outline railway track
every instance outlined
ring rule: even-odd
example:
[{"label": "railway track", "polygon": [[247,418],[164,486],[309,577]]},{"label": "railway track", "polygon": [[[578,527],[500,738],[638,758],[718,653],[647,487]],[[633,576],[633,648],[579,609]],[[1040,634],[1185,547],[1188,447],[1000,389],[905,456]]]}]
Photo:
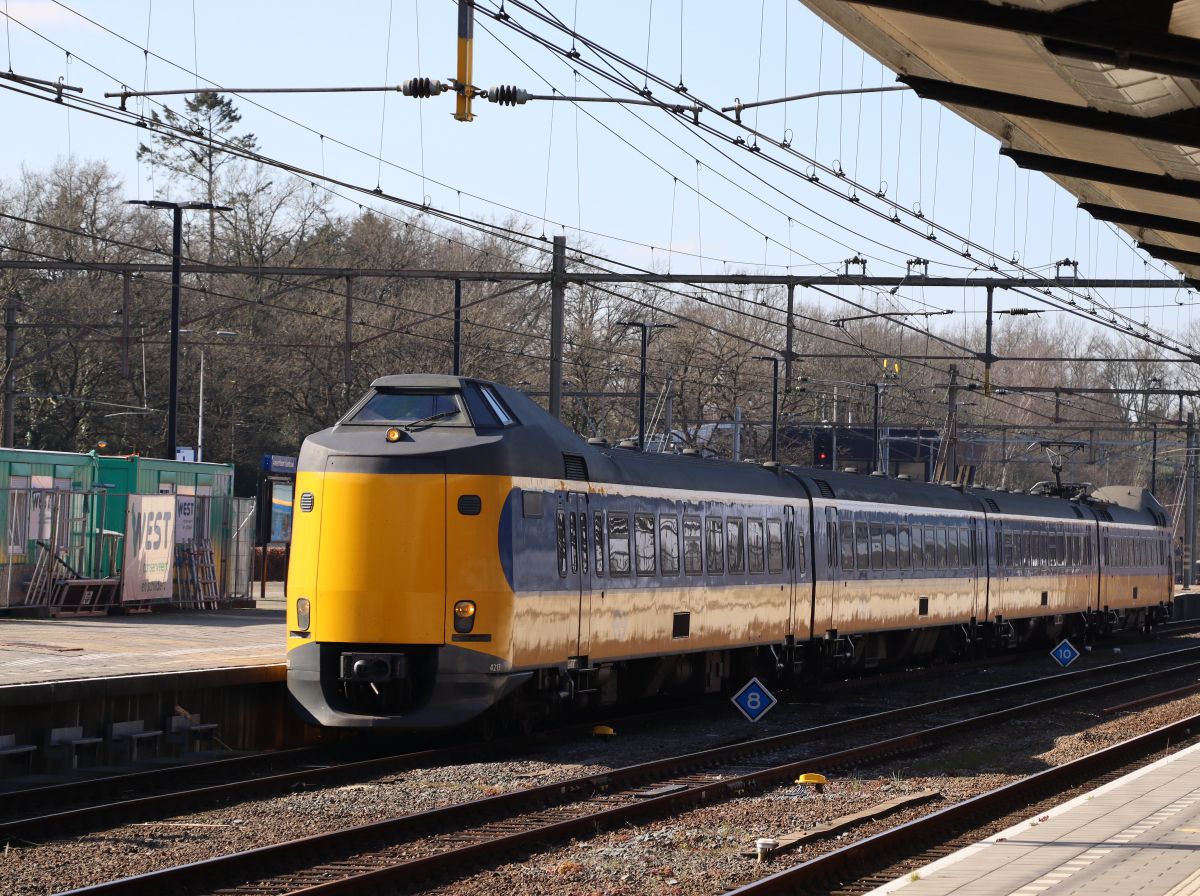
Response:
[{"label": "railway track", "polygon": [[[79,833],[130,820],[143,820],[191,811],[221,802],[285,792],[298,787],[318,787],[431,765],[480,760],[480,750],[499,759],[516,754],[532,741],[527,737],[513,737],[478,746],[420,750],[348,761],[326,747],[302,748],[221,759],[39,787],[0,792],[0,843]],[[852,679],[823,686],[825,696],[851,693],[945,673],[950,669],[988,666],[1024,657],[1008,655],[960,664]],[[1134,669],[1167,657],[1183,658],[1197,646],[1080,671],[1044,680],[1045,684],[1070,680],[1070,676],[1102,674],[1113,668]],[[1178,633],[1200,628],[1200,621],[1179,623],[1171,632]],[[568,737],[580,735],[587,726],[568,725],[559,734]],[[637,713],[621,720],[626,728],[640,723]],[[1023,688],[1039,686],[1034,681],[1021,684]],[[653,715],[660,723],[661,712]]]},{"label": "railway track", "polygon": [[[920,750],[972,729],[1200,669],[1200,658],[1190,662],[1063,693],[864,744],[836,749],[823,755],[797,758],[793,749],[819,739],[840,736],[855,729],[1020,693],[1047,684],[1046,679],[1003,686],[960,696],[642,764],[330,832],[74,890],[72,894],[99,896],[166,892],[240,894],[353,893],[401,880],[412,890],[421,880],[436,881],[517,851],[573,838],[586,838],[617,825],[659,817],[705,803],[721,801],[757,788],[783,784],[802,772],[858,765]],[[1151,657],[1053,677],[1052,681],[1077,681],[1098,671],[1131,672]],[[1190,648],[1155,657],[1179,659],[1200,649]]]},{"label": "railway track", "polygon": [[972,844],[997,829],[1003,829],[1035,815],[1044,801],[1059,803],[1067,799],[1063,791],[1083,787],[1091,789],[1123,775],[1166,747],[1183,745],[1200,733],[1200,713],[1061,765],[1050,768],[988,792],[886,830],[731,891],[726,896],[790,896],[813,893],[860,896],[911,871]]},{"label": "railway track", "polygon": [[[299,748],[162,768],[0,793],[0,843],[34,839],[48,835],[57,837],[133,819],[139,820],[192,811],[225,801],[283,793],[300,788],[327,786],[418,768],[511,757],[535,744],[545,745],[545,736],[522,735],[494,740],[483,744],[477,742],[350,759],[327,747]],[[557,736],[565,738],[581,737],[590,727],[575,724],[557,731]],[[632,728],[640,724],[638,715],[622,720]],[[26,813],[29,806],[37,806],[36,814]]]}]

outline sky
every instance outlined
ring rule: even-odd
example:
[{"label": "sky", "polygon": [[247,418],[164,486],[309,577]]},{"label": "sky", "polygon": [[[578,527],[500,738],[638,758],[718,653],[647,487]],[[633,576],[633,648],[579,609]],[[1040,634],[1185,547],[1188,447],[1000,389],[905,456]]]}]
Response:
[{"label": "sky", "polygon": [[[811,184],[812,162],[764,143],[760,153],[708,139],[692,125],[658,108],[540,101],[506,109],[477,98],[473,123],[454,121],[452,94],[418,101],[394,92],[234,95],[244,131],[253,132],[264,155],[337,179],[473,218],[517,225],[535,237],[562,235],[624,265],[675,272],[833,273],[851,256],[866,257],[869,275],[903,275],[907,258],[929,258],[931,274],[963,276],[994,263],[1053,273],[1055,260],[1074,258],[1085,277],[1178,276],[1132,248],[1129,238],[1075,210],[1075,200],[1040,174],[1023,172],[997,154],[997,143],[938,105],[899,91],[797,101],[743,112],[744,121],[802,154],[960,235],[933,242],[866,211],[879,203],[827,172]],[[451,0],[357,0],[351,3],[202,0],[0,0],[4,67],[22,75],[83,87],[85,99],[117,106],[102,94],[116,90],[395,85],[415,75],[449,79],[455,74],[455,3]],[[895,85],[894,76],[794,0],[765,0],[759,5],[677,0],[653,3],[544,0],[545,8],[589,39],[717,106],[826,90]],[[144,130],[0,88],[0,180],[47,168],[55,159],[102,160],[125,180],[130,198],[182,198],[135,157]],[[480,13],[475,32],[474,83],[516,85],[534,94],[635,96]],[[979,322],[983,290],[902,290],[896,295],[865,295],[851,287],[843,296],[893,310],[952,310],[933,324],[948,329]],[[1182,334],[1190,324],[1194,293],[1127,289],[1104,294],[1106,303],[1168,333]],[[357,203],[399,215],[410,210],[340,188],[334,206],[351,213]],[[509,3],[510,19],[567,48],[572,40]],[[129,101],[129,109],[146,114],[162,101],[180,109],[182,97]],[[731,134],[741,133],[704,112],[700,120]],[[964,258],[964,238],[988,248]],[[495,9],[501,0],[479,0],[480,10]],[[675,94],[652,85],[656,99]],[[582,60],[598,58],[581,45]]]}]

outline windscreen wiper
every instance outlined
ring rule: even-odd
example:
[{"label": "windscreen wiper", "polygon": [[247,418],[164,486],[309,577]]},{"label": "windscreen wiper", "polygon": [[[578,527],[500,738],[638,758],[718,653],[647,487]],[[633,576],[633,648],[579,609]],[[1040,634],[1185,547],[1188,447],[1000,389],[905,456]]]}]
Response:
[{"label": "windscreen wiper", "polygon": [[407,432],[411,432],[414,428],[422,426],[427,426],[440,420],[459,415],[459,410],[455,409],[439,412],[434,414],[408,423],[402,424],[399,428]]}]

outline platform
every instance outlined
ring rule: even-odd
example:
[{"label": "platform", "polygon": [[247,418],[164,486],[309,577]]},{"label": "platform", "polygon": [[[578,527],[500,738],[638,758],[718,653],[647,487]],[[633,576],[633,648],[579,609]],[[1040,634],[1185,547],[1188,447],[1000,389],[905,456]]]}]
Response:
[{"label": "platform", "polygon": [[867,896],[880,896],[900,892],[907,896],[1086,896],[1147,894],[1151,896],[1193,896],[1200,893],[1200,746],[1196,744],[955,853],[873,891]]},{"label": "platform", "polygon": [[[172,716],[185,712],[218,724],[221,744],[240,749],[262,749],[289,745],[302,735],[302,726],[286,706],[285,616],[282,610],[244,609],[220,611],[167,612],[132,616],[45,620],[10,618],[0,620],[0,735],[38,748],[31,764],[35,771],[49,766],[48,742],[56,729],[81,727],[83,736],[106,739],[97,762],[110,752],[107,740],[115,724],[142,721],[148,730],[166,730]],[[0,763],[0,775],[10,770]]]},{"label": "platform", "polygon": [[95,617],[70,620],[10,619],[0,620],[0,687],[65,680],[236,667],[284,664],[286,639],[284,613],[270,610],[232,610],[228,611],[182,612],[120,617]]}]

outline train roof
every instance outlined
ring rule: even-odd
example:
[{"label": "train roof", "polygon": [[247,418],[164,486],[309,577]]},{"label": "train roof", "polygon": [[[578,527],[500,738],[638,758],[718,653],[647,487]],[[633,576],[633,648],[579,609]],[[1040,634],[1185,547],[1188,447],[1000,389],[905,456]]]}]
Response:
[{"label": "train roof", "polygon": [[[790,466],[785,467],[690,456],[645,453],[584,440],[522,392],[497,383],[466,377],[431,374],[407,374],[378,377],[372,384],[372,389],[457,390],[472,384],[492,387],[514,413],[519,424],[500,430],[433,426],[421,431],[421,446],[394,446],[393,450],[410,457],[443,453],[453,469],[552,479],[575,479],[678,490],[825,499],[964,511],[981,511],[1057,519],[1098,519],[1126,523],[1164,525],[1167,518],[1160,504],[1144,489],[1122,486],[1106,487],[1079,501],[1039,495],[947,486],[885,477]],[[380,455],[380,470],[388,466],[377,436],[350,427],[341,431],[336,427],[309,436],[300,461],[305,469],[324,469],[327,454]]]},{"label": "train roof", "polygon": [[851,501],[970,511],[982,509],[956,488],[901,479],[789,466],[788,473],[804,482],[813,497]]}]

